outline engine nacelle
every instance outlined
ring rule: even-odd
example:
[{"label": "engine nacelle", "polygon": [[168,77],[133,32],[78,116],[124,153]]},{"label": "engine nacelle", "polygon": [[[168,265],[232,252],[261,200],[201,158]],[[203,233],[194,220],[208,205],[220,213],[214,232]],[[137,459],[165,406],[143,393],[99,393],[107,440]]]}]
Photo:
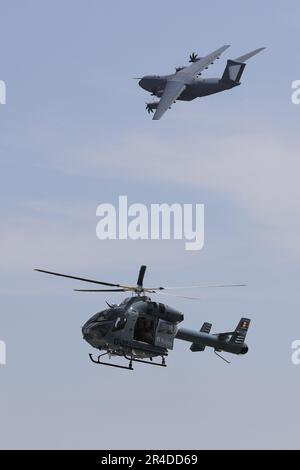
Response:
[{"label": "engine nacelle", "polygon": [[179,66],[175,68],[176,72],[178,72],[186,68],[185,66]]},{"label": "engine nacelle", "polygon": [[136,302],[135,306],[137,310],[144,313],[166,321],[173,323],[178,323],[184,321],[184,315],[180,312],[164,304],[156,302],[150,301],[145,302],[137,303]]}]

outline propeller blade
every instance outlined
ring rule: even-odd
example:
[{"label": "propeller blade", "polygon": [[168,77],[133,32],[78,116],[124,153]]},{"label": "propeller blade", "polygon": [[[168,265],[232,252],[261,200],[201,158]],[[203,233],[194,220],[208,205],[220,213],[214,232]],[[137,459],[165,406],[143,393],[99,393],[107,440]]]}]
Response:
[{"label": "propeller blade", "polygon": [[144,265],[143,264],[140,268],[140,269],[137,282],[137,286],[142,287],[143,287],[143,282],[146,269],[146,266]]},{"label": "propeller blade", "polygon": [[59,273],[53,272],[48,271],[39,269],[33,269],[36,271],[53,275],[57,276],[62,277],[73,279],[85,282],[93,283],[98,284],[115,287],[124,287],[123,285],[117,284],[99,281],[90,279],[77,277],[75,276],[67,275]]},{"label": "propeller blade", "polygon": [[154,111],[152,106],[148,103],[146,103],[146,109],[148,112],[148,114],[155,112]]},{"label": "propeller blade", "polygon": [[173,297],[185,299],[194,300],[203,300],[203,298],[199,297],[184,296],[175,294],[159,292],[153,292],[156,293],[158,295],[172,296]]},{"label": "propeller blade", "polygon": [[248,284],[217,284],[213,285],[207,285],[191,286],[187,286],[169,287],[160,287],[158,290],[180,289],[208,289],[218,287],[244,287]]},{"label": "propeller blade", "polygon": [[74,291],[79,292],[126,292],[131,290],[129,289],[74,289]]},{"label": "propeller blade", "polygon": [[245,284],[226,284],[224,285],[203,285],[185,286],[167,287],[149,288],[145,288],[145,290],[154,291],[169,290],[184,289],[188,289],[207,288],[217,288],[240,287],[244,287],[247,285]]},{"label": "propeller blade", "polygon": [[197,54],[193,52],[191,55],[190,53],[189,60],[190,58],[189,62],[193,63],[197,61],[198,59],[198,54]]}]

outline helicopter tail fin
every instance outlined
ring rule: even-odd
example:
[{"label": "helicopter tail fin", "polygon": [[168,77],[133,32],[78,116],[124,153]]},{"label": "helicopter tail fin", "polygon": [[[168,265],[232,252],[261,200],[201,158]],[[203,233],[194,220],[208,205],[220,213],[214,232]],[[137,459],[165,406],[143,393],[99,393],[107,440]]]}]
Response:
[{"label": "helicopter tail fin", "polygon": [[[193,352],[204,351],[205,349],[205,345],[195,344],[197,343],[192,343],[190,350]],[[212,325],[211,323],[204,322],[200,330],[200,332],[204,333],[209,334],[211,329]]]},{"label": "helicopter tail fin", "polygon": [[250,323],[251,320],[247,318],[241,318],[238,324],[229,341],[229,343],[239,345],[243,345],[247,334]]}]

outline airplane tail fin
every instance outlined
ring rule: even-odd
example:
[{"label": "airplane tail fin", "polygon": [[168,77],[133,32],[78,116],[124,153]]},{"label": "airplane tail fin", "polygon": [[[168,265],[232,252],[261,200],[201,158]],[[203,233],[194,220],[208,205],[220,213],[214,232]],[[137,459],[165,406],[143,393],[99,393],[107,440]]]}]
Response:
[{"label": "airplane tail fin", "polygon": [[251,320],[247,318],[241,318],[238,324],[229,341],[229,343],[239,345],[242,347],[244,344],[245,340]]},{"label": "airplane tail fin", "polygon": [[233,83],[235,84],[239,84],[240,82],[241,77],[245,68],[246,64],[240,62],[235,60],[228,60],[228,61],[221,80],[227,82]]},{"label": "airplane tail fin", "polygon": [[223,81],[230,82],[237,85],[240,83],[240,80],[246,66],[245,62],[249,59],[265,49],[264,46],[263,48],[259,48],[243,55],[233,60],[228,60],[227,65],[224,71],[222,78]]}]

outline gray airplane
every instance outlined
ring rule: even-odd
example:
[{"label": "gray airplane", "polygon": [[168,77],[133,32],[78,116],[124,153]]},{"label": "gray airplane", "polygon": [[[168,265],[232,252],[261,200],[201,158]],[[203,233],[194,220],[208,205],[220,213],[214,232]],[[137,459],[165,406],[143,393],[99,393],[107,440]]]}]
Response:
[{"label": "gray airplane", "polygon": [[235,87],[241,84],[240,80],[246,65],[247,60],[266,48],[260,48],[250,52],[233,60],[228,60],[223,74],[221,78],[199,78],[204,70],[210,65],[214,63],[215,59],[218,59],[223,52],[231,46],[226,45],[204,57],[199,57],[194,52],[190,56],[190,61],[191,65],[184,67],[177,67],[174,74],[162,76],[156,75],[148,75],[141,78],[139,84],[143,89],[151,93],[151,95],[160,98],[160,101],[155,101],[146,103],[146,110],[150,113],[155,112],[152,120],[159,120],[176,100],[190,101],[196,98],[218,93]]},{"label": "gray airplane", "polygon": [[[249,318],[241,318],[234,331],[210,334],[212,324],[205,322],[199,331],[177,327],[184,319],[184,314],[165,304],[153,301],[146,294],[159,292],[171,289],[181,289],[183,288],[149,287],[143,287],[143,280],[147,266],[141,266],[136,285],[125,285],[88,279],[37,269],[36,271],[105,286],[105,289],[74,289],[81,292],[131,292],[133,296],[125,299],[119,304],[107,304],[108,308],[92,316],[82,327],[83,338],[93,347],[104,352],[95,359],[89,354],[90,359],[97,364],[133,370],[132,362],[137,362],[166,367],[165,358],[173,347],[174,340],[178,339],[192,343],[189,349],[193,352],[205,351],[206,346],[214,349],[215,353],[225,361],[230,362],[218,353],[222,351],[234,354],[245,354],[249,351],[245,341],[250,322]],[[129,361],[127,366],[102,361],[101,356],[119,356]],[[243,284],[235,285],[199,286],[192,287],[239,287]],[[161,357],[161,362],[153,361],[157,357]]]}]

